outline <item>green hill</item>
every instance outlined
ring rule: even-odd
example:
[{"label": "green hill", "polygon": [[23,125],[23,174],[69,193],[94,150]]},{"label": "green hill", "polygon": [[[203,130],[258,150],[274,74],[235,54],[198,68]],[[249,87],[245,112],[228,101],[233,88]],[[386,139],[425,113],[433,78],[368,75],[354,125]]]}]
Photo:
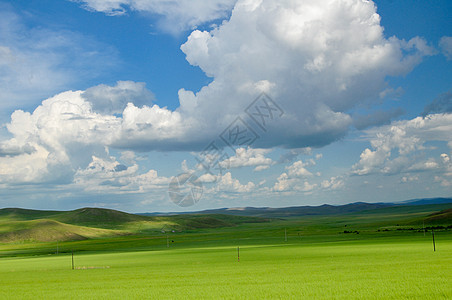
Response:
[{"label": "green hill", "polygon": [[41,219],[52,219],[64,223],[79,225],[90,224],[88,225],[101,224],[120,224],[130,222],[152,220],[152,218],[123,212],[110,209],[98,208],[83,208],[70,211],[45,211],[16,208],[5,208],[0,210],[0,222],[8,220],[11,221],[21,221]]},{"label": "green hill", "polygon": [[425,218],[425,223],[428,224],[452,224],[452,208],[448,209],[446,209],[432,214]]},{"label": "green hill", "polygon": [[93,226],[97,225],[108,226],[118,225],[131,222],[148,221],[154,220],[150,217],[149,217],[132,214],[110,209],[98,208],[82,208],[76,210],[65,212],[55,215],[54,219],[63,223],[79,225],[89,225]]},{"label": "green hill", "polygon": [[38,220],[22,221],[14,221],[6,223],[0,223],[0,242],[6,242],[27,241],[34,242],[36,241],[41,242],[60,241],[79,240],[124,235],[127,233],[121,231],[95,228],[65,224],[54,220],[44,219],[36,219]]},{"label": "green hill", "polygon": [[59,211],[53,211],[37,210],[17,208],[4,208],[0,210],[0,222],[9,220],[10,221],[22,221],[40,219],[48,218],[52,218],[61,214],[65,212]]},{"label": "green hill", "polygon": [[182,215],[158,217],[137,215],[109,209],[99,208],[85,208],[69,211],[44,211],[15,208],[0,209],[0,242],[37,241],[41,242],[50,241],[58,241],[80,240],[131,234],[139,235],[146,234],[159,234],[163,231],[174,230],[180,231],[210,228],[232,227],[244,223],[256,223],[268,221],[264,218],[217,215]]}]

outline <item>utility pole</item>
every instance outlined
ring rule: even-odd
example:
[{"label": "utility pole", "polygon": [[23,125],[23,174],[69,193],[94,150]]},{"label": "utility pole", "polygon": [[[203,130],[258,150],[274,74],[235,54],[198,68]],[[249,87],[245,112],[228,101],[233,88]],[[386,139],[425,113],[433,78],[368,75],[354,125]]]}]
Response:
[{"label": "utility pole", "polygon": [[239,245],[237,248],[238,260],[239,263],[240,261],[240,256]]},{"label": "utility pole", "polygon": [[432,229],[432,233],[433,245],[434,251],[436,251],[435,239],[434,235],[434,231]]},{"label": "utility pole", "polygon": [[72,249],[72,270],[74,270],[74,252]]}]

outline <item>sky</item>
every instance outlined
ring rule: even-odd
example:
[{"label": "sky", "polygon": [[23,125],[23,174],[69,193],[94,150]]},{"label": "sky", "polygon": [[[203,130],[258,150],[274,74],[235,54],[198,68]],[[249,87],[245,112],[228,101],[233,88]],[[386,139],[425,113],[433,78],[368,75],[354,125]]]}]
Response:
[{"label": "sky", "polygon": [[84,207],[104,207],[130,212],[192,211],[228,207],[278,207],[366,202],[395,202],[409,199],[452,196],[452,26],[450,22],[452,3],[446,0],[424,1],[383,0],[379,1],[351,0],[173,0],[24,0],[0,1],[0,207],[66,210]]}]

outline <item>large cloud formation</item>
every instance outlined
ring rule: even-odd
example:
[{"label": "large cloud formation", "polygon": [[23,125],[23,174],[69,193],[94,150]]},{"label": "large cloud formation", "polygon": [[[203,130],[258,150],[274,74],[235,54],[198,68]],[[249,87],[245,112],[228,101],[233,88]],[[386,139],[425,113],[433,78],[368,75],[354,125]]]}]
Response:
[{"label": "large cloud formation", "polygon": [[172,33],[177,33],[184,30],[192,29],[198,25],[211,21],[225,18],[234,5],[237,0],[181,0],[177,1],[157,0],[72,0],[84,3],[85,9],[102,12],[114,16],[126,14],[128,10],[149,13],[157,15],[161,17],[159,23],[160,27]]},{"label": "large cloud formation", "polygon": [[[102,85],[83,91],[67,91],[46,100],[32,113],[16,111],[7,127],[13,138],[0,144],[0,182],[15,182],[70,181],[76,172],[92,163],[93,156],[102,159],[109,157],[105,147],[139,151],[162,150],[201,150],[239,116],[245,116],[244,110],[261,92],[265,92],[285,111],[283,116],[268,123],[265,132],[256,127],[260,137],[253,146],[259,148],[282,147],[288,148],[319,147],[340,139],[346,134],[352,122],[349,112],[358,104],[365,102],[372,103],[386,87],[385,77],[406,74],[421,62],[423,56],[432,54],[433,50],[419,36],[405,42],[394,37],[386,38],[373,2],[357,0],[289,1],[243,0],[236,3],[229,19],[210,31],[193,31],[181,48],[190,64],[200,67],[213,81],[196,93],[182,89],[179,93],[180,106],[174,111],[151,104],[152,95],[141,83],[121,82],[112,87]],[[107,1],[93,0],[84,2],[93,9],[118,14],[125,3],[139,10],[144,1]],[[231,1],[217,1],[205,6],[207,11],[218,9],[220,16]],[[163,5],[163,1],[148,1],[148,5]],[[201,23],[212,19],[199,17]]]},{"label": "large cloud formation", "polygon": [[154,139],[146,139],[146,127],[124,137],[118,146],[133,145],[138,146],[136,136],[140,137],[139,146],[149,149],[155,148],[164,143],[165,147],[184,148],[196,148],[214,138],[238,116],[243,115],[245,109],[260,92],[267,92],[286,113],[283,118],[270,124],[265,138],[258,140],[257,147],[267,147],[280,146],[290,148],[326,145],[344,136],[352,122],[347,112],[358,104],[375,100],[386,87],[385,77],[407,74],[421,61],[423,56],[434,53],[422,38],[416,37],[408,41],[400,40],[395,37],[385,38],[374,2],[361,0],[325,1],[237,1],[229,20],[210,32],[195,30],[181,48],[190,64],[199,67],[214,80],[195,94],[183,89],[179,91],[180,106],[175,113],[179,114],[177,121],[184,124],[184,128],[175,135],[165,133],[168,138],[156,143]]}]

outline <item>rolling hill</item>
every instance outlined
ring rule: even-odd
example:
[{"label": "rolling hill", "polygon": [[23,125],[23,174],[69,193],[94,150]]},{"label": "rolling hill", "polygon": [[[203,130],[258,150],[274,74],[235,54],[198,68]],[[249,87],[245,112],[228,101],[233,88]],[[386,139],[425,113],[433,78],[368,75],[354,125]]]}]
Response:
[{"label": "rolling hill", "polygon": [[54,220],[46,219],[36,219],[38,220],[20,221],[14,221],[6,223],[0,223],[0,242],[4,243],[21,241],[38,242],[63,241],[80,240],[124,235],[127,233],[122,231],[94,228],[65,224]]},{"label": "rolling hill", "polygon": [[37,210],[18,208],[4,208],[0,210],[0,220],[2,221],[6,220],[17,221],[22,221],[38,219],[51,218],[63,213],[65,212],[60,211],[53,211]]},{"label": "rolling hill", "polygon": [[233,227],[243,223],[257,223],[269,221],[265,219],[257,217],[214,215],[155,216],[151,217],[127,213],[111,209],[97,208],[83,208],[70,211],[44,211],[15,208],[0,209],[0,242],[35,241],[41,242],[79,240],[126,235],[136,235],[158,233],[173,229],[177,231],[210,228]]},{"label": "rolling hill", "polygon": [[286,222],[303,222],[319,217],[332,224],[327,226],[337,227],[342,222],[349,224],[363,222],[374,222],[372,226],[382,226],[386,229],[397,224],[414,225],[418,226],[439,224],[448,226],[452,224],[452,203],[442,200],[437,204],[426,204],[422,199],[417,205],[382,203],[373,204],[365,203],[355,203],[339,206],[325,205],[314,207],[308,206],[280,208],[236,208],[211,210],[195,213],[183,213],[175,215],[144,215],[132,214],[110,209],[100,208],[83,208],[70,211],[45,211],[16,208],[8,208],[0,209],[0,242],[6,243],[26,241],[37,242],[58,241],[69,241],[115,237],[126,235],[143,236],[157,236],[171,232],[195,231],[239,226],[247,223]]},{"label": "rolling hill", "polygon": [[450,208],[432,214],[425,218],[425,222],[429,224],[446,224],[444,223],[452,224],[452,208]]},{"label": "rolling hill", "polygon": [[64,223],[80,225],[117,225],[131,222],[150,221],[154,219],[152,218],[123,212],[111,209],[99,208],[90,208],[86,207],[88,208],[83,208],[61,213],[55,216],[54,219]]}]

